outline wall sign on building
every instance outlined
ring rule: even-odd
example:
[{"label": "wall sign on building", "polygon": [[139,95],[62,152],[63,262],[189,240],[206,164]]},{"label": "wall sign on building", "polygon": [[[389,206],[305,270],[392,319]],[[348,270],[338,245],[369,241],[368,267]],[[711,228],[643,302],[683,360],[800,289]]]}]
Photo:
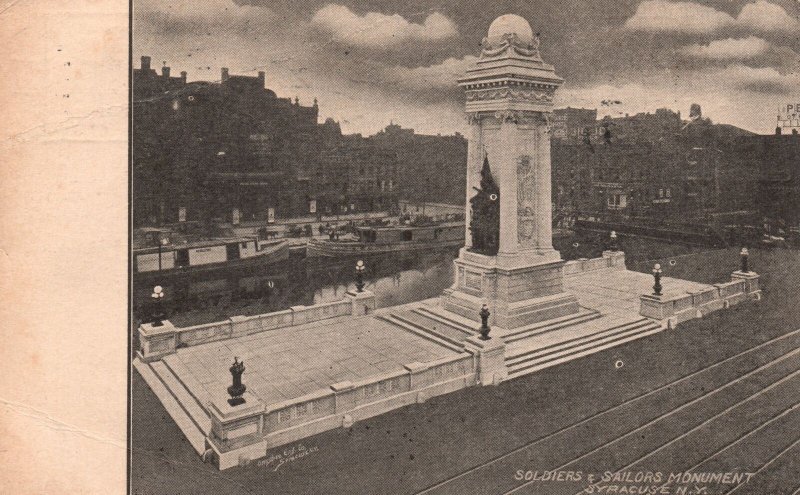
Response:
[{"label": "wall sign on building", "polygon": [[271,207],[268,210],[267,215],[267,219],[268,223],[274,223],[275,219],[275,209]]},{"label": "wall sign on building", "polygon": [[186,207],[179,207],[178,214],[178,221],[181,222],[185,222],[187,219],[187,211]]},{"label": "wall sign on building", "polygon": [[317,211],[317,204],[316,200],[310,200],[309,203],[309,212],[312,213],[316,213]]}]

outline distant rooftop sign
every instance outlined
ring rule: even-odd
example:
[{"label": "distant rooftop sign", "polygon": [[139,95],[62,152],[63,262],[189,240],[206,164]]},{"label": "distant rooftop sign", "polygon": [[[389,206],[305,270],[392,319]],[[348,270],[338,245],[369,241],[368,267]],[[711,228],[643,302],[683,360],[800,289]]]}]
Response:
[{"label": "distant rooftop sign", "polygon": [[779,109],[778,122],[778,127],[789,128],[800,128],[800,101],[796,103],[789,103],[783,106]]}]

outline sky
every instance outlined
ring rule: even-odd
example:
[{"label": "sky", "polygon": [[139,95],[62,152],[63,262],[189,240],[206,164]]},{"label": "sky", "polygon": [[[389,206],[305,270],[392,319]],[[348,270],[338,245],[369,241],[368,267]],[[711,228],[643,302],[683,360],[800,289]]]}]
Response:
[{"label": "sky", "polygon": [[[700,103],[705,117],[761,133],[774,133],[779,106],[800,102],[800,0],[560,0],[496,1],[492,2],[428,0],[337,0],[333,3],[309,0],[134,0],[133,51],[135,67],[141,55],[152,55],[153,66],[170,65],[173,75],[187,70],[189,80],[219,81],[221,67],[228,67],[231,74],[254,75],[261,70],[266,71],[266,85],[282,97],[299,97],[302,105],[318,98],[321,120],[331,117],[341,123],[343,132],[373,134],[392,122],[428,134],[464,132],[463,95],[455,82],[478,57],[481,42],[494,18],[507,13],[522,15],[541,36],[541,55],[566,82],[557,92],[556,107],[597,108],[600,115],[620,116],[670,107],[687,118],[690,104]],[[622,102],[607,107],[602,101]]]}]

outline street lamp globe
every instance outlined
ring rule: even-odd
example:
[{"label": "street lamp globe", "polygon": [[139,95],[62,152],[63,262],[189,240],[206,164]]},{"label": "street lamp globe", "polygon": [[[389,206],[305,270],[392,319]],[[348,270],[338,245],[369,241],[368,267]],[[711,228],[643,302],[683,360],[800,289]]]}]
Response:
[{"label": "street lamp globe", "polygon": [[363,291],[365,285],[363,279],[363,274],[365,267],[363,260],[358,260],[355,267],[356,277],[356,288],[359,293]]}]

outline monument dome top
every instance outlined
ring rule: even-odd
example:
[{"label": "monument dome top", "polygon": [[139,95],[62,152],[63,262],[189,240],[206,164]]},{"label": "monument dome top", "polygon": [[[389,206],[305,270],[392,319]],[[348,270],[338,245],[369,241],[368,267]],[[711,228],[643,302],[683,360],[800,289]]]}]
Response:
[{"label": "monument dome top", "polygon": [[533,32],[529,22],[519,15],[511,14],[505,14],[495,19],[489,27],[487,39],[491,44],[496,44],[502,40],[505,35],[516,35],[517,39],[524,44],[532,44],[534,40]]}]

